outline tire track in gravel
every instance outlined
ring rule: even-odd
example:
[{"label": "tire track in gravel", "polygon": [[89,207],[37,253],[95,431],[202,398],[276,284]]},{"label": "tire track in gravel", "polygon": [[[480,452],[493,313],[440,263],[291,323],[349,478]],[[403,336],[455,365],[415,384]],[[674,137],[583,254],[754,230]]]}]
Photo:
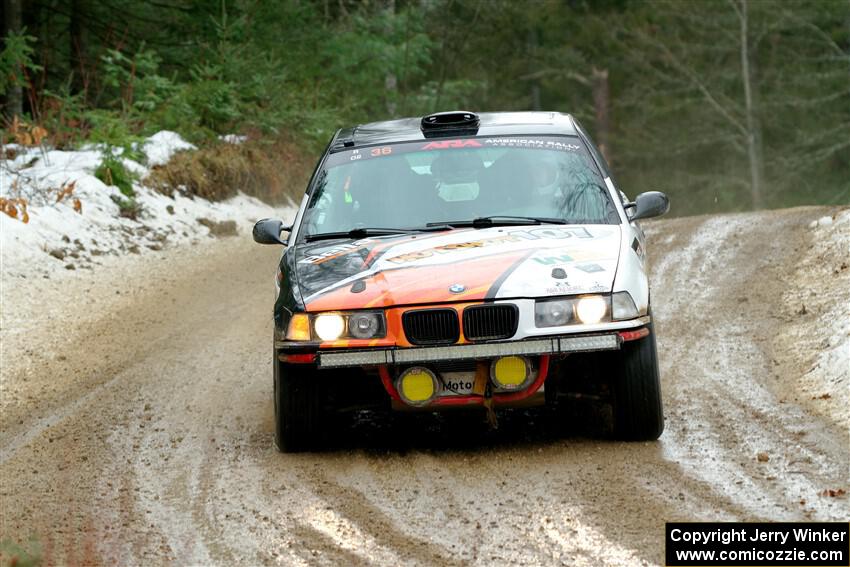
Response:
[{"label": "tire track in gravel", "polygon": [[[848,457],[845,432],[817,424],[797,405],[780,403],[781,395],[771,391],[770,357],[763,352],[776,324],[770,316],[771,304],[779,299],[784,277],[797,262],[788,243],[807,239],[806,225],[816,213],[806,208],[771,212],[768,223],[759,213],[676,220],[670,223],[657,223],[658,233],[651,232],[653,241],[665,242],[678,223],[692,223],[697,227],[683,249],[657,247],[654,252],[664,258],[652,275],[654,303],[659,321],[660,352],[670,421],[681,423],[665,435],[670,458],[689,464],[688,469],[712,484],[724,487],[753,519],[805,519],[816,511],[799,504],[829,486],[847,483]],[[832,517],[841,518],[842,503],[833,500],[818,503]],[[788,466],[795,463],[811,463],[801,475]],[[757,463],[758,451],[772,456],[772,463]],[[693,454],[696,449],[717,456],[708,461]]]},{"label": "tire track in gravel", "polygon": [[367,566],[373,564],[370,560],[339,546],[338,542],[332,537],[311,526],[301,523],[297,523],[291,528],[294,537],[303,542],[306,549],[301,550],[298,555],[301,560],[298,564],[309,565],[326,565],[330,567],[335,567],[343,565],[355,567],[360,566]]},{"label": "tire track in gravel", "polygon": [[[360,490],[347,487],[336,481],[327,472],[323,471],[317,474],[313,472],[300,478],[302,482],[312,487],[312,491],[326,502],[334,511],[357,527],[358,535],[366,535],[373,541],[382,547],[394,552],[403,565],[441,565],[450,566],[467,564],[452,557],[449,552],[437,543],[412,534],[403,533],[381,508],[373,505]],[[428,538],[431,534],[423,534]],[[336,471],[337,475],[343,471]]]}]

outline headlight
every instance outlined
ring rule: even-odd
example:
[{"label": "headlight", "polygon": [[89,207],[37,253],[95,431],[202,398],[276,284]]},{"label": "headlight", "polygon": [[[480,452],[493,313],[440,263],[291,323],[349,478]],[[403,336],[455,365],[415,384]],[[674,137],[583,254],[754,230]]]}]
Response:
[{"label": "headlight", "polygon": [[314,322],[314,329],[317,336],[324,341],[331,341],[339,339],[345,330],[345,320],[340,314],[323,314],[315,317]]},{"label": "headlight", "polygon": [[639,313],[631,296],[628,292],[624,291],[613,294],[612,299],[612,320],[623,320],[632,319],[638,317]]},{"label": "headlight", "polygon": [[386,336],[386,325],[384,313],[380,311],[366,311],[360,312],[321,313],[314,315],[302,313],[295,314],[290,321],[286,335],[286,340],[299,341],[306,341],[318,339],[322,341],[334,341],[340,339],[369,339],[382,338]]},{"label": "headlight", "polygon": [[610,297],[601,295],[587,295],[589,296],[542,300],[535,303],[535,327],[552,327],[579,324],[594,324],[610,320]]},{"label": "headlight", "polygon": [[351,337],[361,339],[371,339],[384,334],[383,323],[384,319],[382,313],[356,313],[349,316],[348,321],[348,329]]},{"label": "headlight", "polygon": [[560,300],[554,300],[540,301],[535,304],[535,325],[538,327],[548,327],[568,325],[572,322],[573,316],[573,300],[569,299],[564,299]]},{"label": "headlight", "polygon": [[581,322],[585,324],[595,324],[601,322],[607,311],[607,303],[606,299],[600,296],[587,296],[578,299],[575,308],[576,315]]}]

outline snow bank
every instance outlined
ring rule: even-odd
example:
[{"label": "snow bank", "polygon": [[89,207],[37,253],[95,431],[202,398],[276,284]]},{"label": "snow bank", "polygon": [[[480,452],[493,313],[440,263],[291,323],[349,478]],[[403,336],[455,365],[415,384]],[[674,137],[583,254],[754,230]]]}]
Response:
[{"label": "snow bank", "polygon": [[165,165],[176,152],[197,149],[194,145],[184,140],[176,133],[171,131],[163,130],[148,138],[142,146],[142,152],[147,156],[147,163],[150,167]]},{"label": "snow bank", "polygon": [[790,290],[785,299],[793,304],[802,320],[809,312],[815,316],[798,330],[795,337],[798,345],[811,345],[811,350],[814,354],[809,367],[805,369],[800,379],[801,390],[838,423],[850,430],[850,290],[850,209],[844,209],[833,215],[820,218],[808,225],[812,232],[812,245],[805,262],[799,267],[797,280],[803,284],[805,291]]},{"label": "snow bank", "polygon": [[[144,253],[183,243],[197,243],[213,234],[248,233],[252,222],[259,218],[271,216],[292,216],[291,209],[275,209],[254,198],[241,194],[224,202],[213,202],[186,195],[165,196],[139,184],[134,184],[135,199],[142,209],[136,219],[122,217],[120,209],[114,200],[123,198],[118,188],[106,185],[93,175],[103,158],[103,149],[90,147],[77,151],[44,150],[10,145],[3,148],[18,153],[13,159],[0,161],[0,197],[27,199],[29,222],[25,223],[0,212],[0,273],[3,277],[39,274],[49,278],[51,271],[90,268],[98,264],[100,256]],[[166,163],[173,152],[195,148],[172,132],[163,131],[147,139],[142,146],[150,166]],[[124,165],[142,178],[150,171],[145,165],[123,158]]]}]

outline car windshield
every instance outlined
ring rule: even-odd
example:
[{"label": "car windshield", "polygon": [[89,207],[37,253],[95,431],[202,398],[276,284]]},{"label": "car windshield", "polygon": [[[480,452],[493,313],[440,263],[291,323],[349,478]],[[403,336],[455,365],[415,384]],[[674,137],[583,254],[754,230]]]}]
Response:
[{"label": "car windshield", "polygon": [[572,224],[615,224],[619,218],[603,180],[579,138],[567,136],[534,136],[530,137],[480,137],[409,142],[340,151],[329,155],[317,176],[303,220],[300,238],[374,228],[408,230],[437,225],[478,221],[474,226],[519,223],[526,219],[530,222],[564,222]]}]

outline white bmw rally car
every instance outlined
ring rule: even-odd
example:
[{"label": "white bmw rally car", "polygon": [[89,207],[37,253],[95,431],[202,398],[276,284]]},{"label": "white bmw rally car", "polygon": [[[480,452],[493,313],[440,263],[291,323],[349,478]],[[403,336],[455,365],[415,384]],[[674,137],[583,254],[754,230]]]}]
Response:
[{"label": "white bmw rally car", "polygon": [[253,239],[262,244],[285,244],[278,268],[274,314],[274,393],[277,445],[283,452],[310,449],[323,439],[328,413],[371,407],[433,411],[481,407],[492,413],[501,407],[540,404],[559,406],[562,400],[587,398],[611,405],[615,438],[638,440],[656,439],[663,430],[661,394],[645,258],[644,235],[636,221],[666,213],[670,203],[662,192],[641,193],[632,203],[614,185],[605,160],[573,116],[557,113],[476,113],[458,111],[339,129],[318,163],[292,227],[272,218],[257,222]]}]

